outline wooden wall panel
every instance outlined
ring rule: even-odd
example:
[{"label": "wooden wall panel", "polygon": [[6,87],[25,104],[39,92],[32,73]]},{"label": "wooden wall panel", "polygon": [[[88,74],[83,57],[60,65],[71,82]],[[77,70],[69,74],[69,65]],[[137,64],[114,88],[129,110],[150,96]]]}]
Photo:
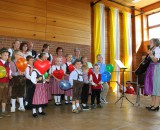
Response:
[{"label": "wooden wall panel", "polygon": [[81,9],[80,7],[78,8],[77,8],[73,6],[73,7],[69,5],[59,4],[55,5],[57,4],[47,3],[47,10],[54,12],[60,13],[61,14],[65,14],[72,15],[76,17],[80,17],[86,19],[90,19],[90,18],[89,15],[90,17],[90,12],[86,10]]},{"label": "wooden wall panel", "polygon": [[3,0],[3,1],[16,4],[27,6],[31,7],[38,8],[46,10],[46,0]]},{"label": "wooden wall panel", "polygon": [[64,42],[68,43],[72,43],[86,45],[90,45],[90,39],[83,38],[70,36],[58,34],[54,33],[55,34],[51,33],[46,33],[46,39],[48,39],[50,41]]},{"label": "wooden wall panel", "polygon": [[[16,12],[19,13],[17,12],[24,13],[24,16],[26,14],[30,14],[40,16],[46,17],[46,10],[44,9],[36,8],[29,6],[22,5],[18,4],[5,1],[0,1],[0,8],[4,10]],[[43,5],[46,6],[46,5],[47,4]],[[24,0],[22,1],[25,2]]]},{"label": "wooden wall panel", "polygon": [[45,33],[43,32],[38,32],[26,30],[18,29],[4,27],[0,27],[0,35],[3,36],[11,36],[25,38],[38,39],[45,40]]},{"label": "wooden wall panel", "polygon": [[89,1],[83,0],[47,0],[48,3],[60,5],[65,5],[67,8],[67,6],[77,8],[81,8],[83,10],[88,10],[90,3]]},{"label": "wooden wall panel", "polygon": [[55,26],[60,27],[71,29],[80,30],[81,31],[85,31],[90,33],[90,26],[78,23],[74,22],[67,21],[69,20],[67,19],[53,18],[47,18],[47,25]]},{"label": "wooden wall panel", "polygon": [[48,25],[47,28],[47,32],[50,33],[55,33],[68,36],[79,37],[83,38],[90,39],[90,32],[88,32],[77,30],[64,28],[55,26],[52,26]]},{"label": "wooden wall panel", "polygon": [[40,24],[38,23],[42,24],[46,24],[46,17],[36,16],[38,15],[25,14],[24,16],[24,13],[20,13],[18,12],[17,14],[17,12],[2,10],[0,7],[0,18],[10,19],[12,22],[12,18],[14,20],[30,22],[36,23]]},{"label": "wooden wall panel", "polygon": [[9,36],[29,38],[51,41],[56,41],[68,43],[73,43],[80,44],[91,45],[91,27],[90,18],[91,20],[90,11],[90,5],[89,1],[83,0],[77,0],[79,1],[71,0],[26,0],[28,1],[22,0],[1,0],[0,3],[0,35]]},{"label": "wooden wall panel", "polygon": [[21,29],[31,30],[45,32],[45,25],[43,24],[33,23],[29,22],[21,21],[10,19],[0,18],[0,26],[3,27],[8,27],[12,28]]},{"label": "wooden wall panel", "polygon": [[66,20],[72,22],[70,23],[74,22],[86,25],[89,25],[90,27],[90,20],[89,19],[85,19],[80,17],[76,17],[75,19],[75,16],[63,13],[58,13],[55,11],[56,12],[48,11],[47,12],[47,18],[56,18],[61,19],[65,21]]}]

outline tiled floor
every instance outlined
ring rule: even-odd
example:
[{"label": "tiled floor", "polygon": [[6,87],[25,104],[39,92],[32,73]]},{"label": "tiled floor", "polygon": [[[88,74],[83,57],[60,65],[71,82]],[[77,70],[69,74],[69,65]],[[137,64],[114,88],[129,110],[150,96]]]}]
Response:
[{"label": "tiled floor", "polygon": [[[13,113],[11,117],[6,117],[2,119],[0,119],[0,130],[160,130],[160,112],[149,112],[149,111],[145,109],[145,105],[149,105],[150,101],[150,97],[148,96],[141,96],[141,101],[140,106],[134,105],[135,106],[131,105],[125,98],[123,103],[122,108],[120,108],[121,100],[116,104],[114,104],[117,99],[117,96],[113,93],[110,92],[108,96],[108,101],[110,102],[106,105],[103,104],[103,108],[87,111],[83,111],[83,112],[79,114],[75,114],[71,113],[71,106],[67,106],[65,105],[58,107],[57,107],[53,105],[53,101],[49,103],[49,104],[45,111],[47,112],[47,116],[43,117],[36,118],[36,119],[31,116],[31,111],[24,112],[19,112]],[[131,101],[135,103],[136,101],[136,96],[131,95],[127,95],[127,96]]]}]

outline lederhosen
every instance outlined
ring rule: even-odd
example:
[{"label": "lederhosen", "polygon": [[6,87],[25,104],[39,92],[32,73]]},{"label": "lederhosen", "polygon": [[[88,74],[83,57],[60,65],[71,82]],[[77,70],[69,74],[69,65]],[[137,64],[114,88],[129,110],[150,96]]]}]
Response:
[{"label": "lederhosen", "polygon": [[[65,93],[66,96],[73,96],[73,92],[72,89],[68,89],[70,90],[66,90]],[[68,65],[69,64],[65,63],[66,65],[66,74],[70,74],[69,67],[68,69]],[[68,81],[69,81],[69,76],[66,76],[65,74],[64,79]]]},{"label": "lederhosen", "polygon": [[37,107],[42,106],[48,103],[47,89],[44,85],[43,80],[43,75],[40,75],[35,69],[34,72],[36,72],[37,76],[36,79],[39,79],[37,78],[42,77],[42,80],[38,81],[35,86],[35,91],[33,96],[32,105],[33,103],[33,108]]},{"label": "lederhosen", "polygon": [[[32,108],[32,102],[35,89],[35,85],[31,82],[32,81],[26,78],[26,98],[25,99],[28,103],[28,107],[31,108]],[[32,71],[31,73],[31,68],[32,67],[28,66],[29,68],[29,72],[30,70],[29,75],[31,76]]]},{"label": "lederhosen", "polygon": [[8,87],[9,79],[9,75],[10,71],[9,62],[5,62],[5,64],[3,64],[0,60],[0,66],[3,66],[6,70],[6,76],[8,77],[0,78],[0,102],[5,103],[7,103],[9,95],[8,97],[8,89],[9,91]]},{"label": "lederhosen", "polygon": [[[18,97],[24,97],[25,87],[26,83],[25,76],[23,75],[19,75],[17,76],[13,76],[12,81],[12,93],[11,97],[14,99],[16,99]],[[16,71],[18,72],[18,68],[17,70],[16,64],[15,67],[16,67]],[[14,63],[15,64],[15,61]]]},{"label": "lederhosen", "polygon": [[78,73],[77,71],[76,71],[78,74],[77,79],[78,80],[73,80],[73,100],[79,100],[81,95],[83,84],[84,84],[83,81],[78,81],[79,77],[82,76],[83,78],[83,75]]},{"label": "lederhosen", "polygon": [[[84,82],[82,89],[81,98],[81,103],[87,104],[88,100],[89,89],[90,87],[89,86],[89,82],[87,83]],[[83,74],[83,78],[84,80],[86,76],[87,78],[87,82],[88,80],[88,72],[87,74]]]}]

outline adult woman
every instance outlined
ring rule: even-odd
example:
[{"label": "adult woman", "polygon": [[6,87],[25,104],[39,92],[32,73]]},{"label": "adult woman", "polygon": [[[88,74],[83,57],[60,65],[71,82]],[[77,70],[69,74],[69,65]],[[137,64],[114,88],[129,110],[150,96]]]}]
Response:
[{"label": "adult woman", "polygon": [[66,63],[66,59],[67,58],[63,57],[63,48],[61,47],[57,47],[56,52],[57,56],[54,56],[53,63],[51,63],[55,65],[55,60],[56,58],[60,58],[60,62],[61,66],[65,63]]},{"label": "adult woman", "polygon": [[33,51],[33,44],[30,40],[28,43],[28,52],[30,52],[31,56],[35,59],[37,57],[37,53],[34,49]]},{"label": "adult woman", "polygon": [[147,72],[146,72],[144,88],[144,93],[148,95],[152,95],[152,101],[150,106],[146,107],[149,110],[154,111],[158,111],[159,109],[159,103],[160,99],[159,101],[160,91],[160,78],[159,80],[160,74],[160,47],[158,47],[159,45],[159,40],[155,38],[153,38],[152,40],[151,38],[149,45],[150,45],[150,49],[149,49],[148,53],[151,59],[151,62],[148,68],[147,67]]},{"label": "adult woman", "polygon": [[83,65],[87,65],[89,69],[90,68],[94,68],[93,67],[91,62],[88,62],[88,60],[86,56],[83,56],[81,59]]},{"label": "adult woman", "polygon": [[20,45],[20,50],[22,54],[22,55],[25,59],[28,55],[33,55],[29,52],[28,51],[28,43],[26,42],[22,42]]},{"label": "adult woman", "polygon": [[9,48],[8,50],[10,53],[11,60],[14,60],[14,56],[13,53],[15,50],[19,50],[20,44],[19,40],[15,40],[12,44],[12,48]]},{"label": "adult woman", "polygon": [[[47,58],[48,61],[49,59],[50,63],[52,63],[53,59],[52,53],[51,55],[49,52],[49,45],[48,44],[44,44],[42,49],[42,53],[45,53]],[[36,56],[39,57],[39,54]]]},{"label": "adult woman", "polygon": [[81,60],[80,51],[80,49],[79,48],[75,48],[74,51],[75,54],[72,58],[72,62],[73,64],[76,59]]}]

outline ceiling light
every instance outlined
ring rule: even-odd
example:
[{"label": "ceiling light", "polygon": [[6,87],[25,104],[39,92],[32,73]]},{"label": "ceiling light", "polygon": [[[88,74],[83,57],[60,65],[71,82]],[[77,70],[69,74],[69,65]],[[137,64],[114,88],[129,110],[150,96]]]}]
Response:
[{"label": "ceiling light", "polygon": [[132,3],[136,3],[142,0],[132,0]]}]

